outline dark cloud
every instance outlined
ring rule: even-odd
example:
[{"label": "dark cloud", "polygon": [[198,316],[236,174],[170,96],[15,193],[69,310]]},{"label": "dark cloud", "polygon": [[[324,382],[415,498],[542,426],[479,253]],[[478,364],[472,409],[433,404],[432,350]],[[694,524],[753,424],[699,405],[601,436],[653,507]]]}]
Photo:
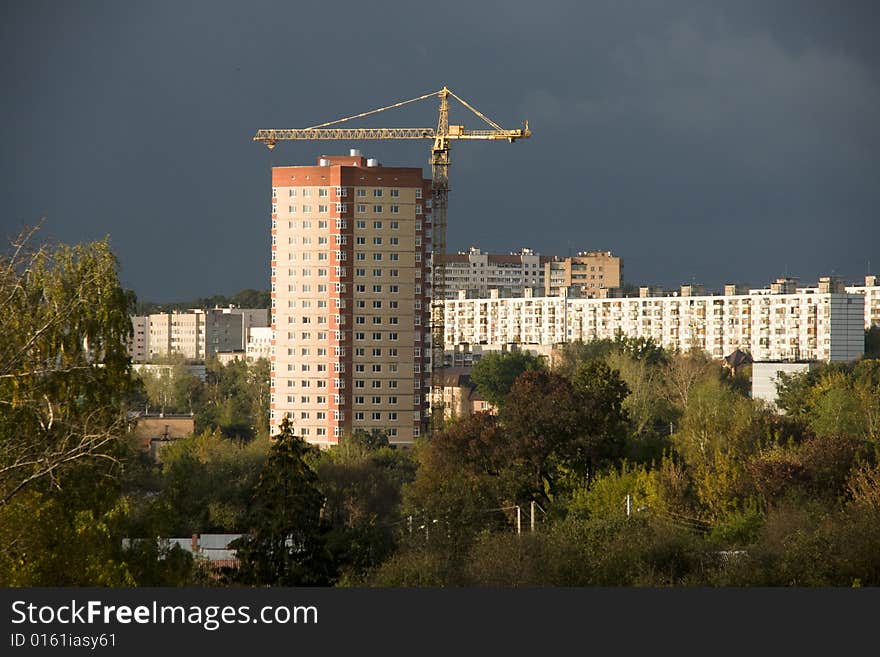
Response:
[{"label": "dark cloud", "polygon": [[[446,84],[494,119],[513,128],[528,117],[535,137],[516,144],[462,144],[454,148],[448,244],[457,249],[474,243],[494,251],[530,246],[548,254],[593,248],[611,249],[626,259],[629,280],[666,284],[737,281],[757,284],[785,272],[809,280],[832,271],[856,280],[870,266],[880,271],[879,89],[876,3],[778,2],[616,2],[446,2],[440,8],[400,2],[313,4],[283,2],[5,3],[0,27],[0,73],[5,99],[0,108],[3,233],[46,215],[47,232],[67,242],[112,235],[126,282],[148,299],[181,298],[267,285],[269,166],[312,162],[319,154],[359,147],[384,161],[428,168],[428,143],[287,143],[270,153],[249,140],[257,128],[306,126],[421,94]],[[372,125],[432,125],[437,112],[433,102],[378,116]]]}]

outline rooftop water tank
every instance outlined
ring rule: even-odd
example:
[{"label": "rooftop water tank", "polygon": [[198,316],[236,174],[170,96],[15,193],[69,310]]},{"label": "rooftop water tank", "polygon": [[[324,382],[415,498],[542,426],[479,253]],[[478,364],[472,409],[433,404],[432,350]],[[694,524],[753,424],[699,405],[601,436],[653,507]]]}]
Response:
[{"label": "rooftop water tank", "polygon": [[378,167],[379,163],[378,159],[374,158],[371,158],[367,159],[367,166],[370,167]]},{"label": "rooftop water tank", "polygon": [[358,149],[350,149],[350,156],[353,157],[360,157],[362,152]]},{"label": "rooftop water tank", "polygon": [[319,161],[319,166],[330,166],[330,160],[326,158],[320,158]]}]

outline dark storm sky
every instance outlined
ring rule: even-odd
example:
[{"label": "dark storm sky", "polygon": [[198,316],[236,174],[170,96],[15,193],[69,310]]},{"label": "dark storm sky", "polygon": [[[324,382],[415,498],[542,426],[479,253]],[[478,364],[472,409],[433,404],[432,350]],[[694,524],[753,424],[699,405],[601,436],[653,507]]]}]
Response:
[{"label": "dark storm sky", "polygon": [[[664,1],[416,2],[222,2],[3,2],[0,6],[0,177],[0,213],[4,238],[45,216],[45,234],[67,243],[110,236],[121,261],[123,282],[145,299],[173,300],[268,285],[270,165],[312,164],[317,156],[356,147],[387,164],[424,167],[428,177],[429,142],[284,143],[272,153],[250,141],[257,128],[306,127],[448,86],[505,127],[515,128],[528,118],[534,137],[515,143],[459,143],[453,149],[448,237],[450,249],[478,246],[498,252],[529,246],[545,254],[608,248],[624,258],[629,282],[669,285],[700,281],[711,287],[734,281],[757,285],[786,272],[808,281],[832,272],[856,281],[870,269],[880,272],[880,40],[877,2]],[[437,120],[434,100],[386,113],[364,126],[433,126]],[[482,127],[477,120],[455,113],[472,128]]]}]

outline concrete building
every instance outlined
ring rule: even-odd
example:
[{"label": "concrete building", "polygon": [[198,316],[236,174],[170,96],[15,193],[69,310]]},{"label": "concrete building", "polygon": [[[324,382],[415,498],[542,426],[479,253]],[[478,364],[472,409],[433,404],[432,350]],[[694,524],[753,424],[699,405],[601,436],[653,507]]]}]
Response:
[{"label": "concrete building", "polygon": [[246,358],[248,362],[253,362],[261,358],[270,360],[272,353],[272,327],[255,327],[251,329],[246,348]]},{"label": "concrete building", "polygon": [[775,407],[778,398],[777,391],[777,385],[780,373],[788,375],[804,373],[815,367],[815,362],[760,362],[752,364],[752,398],[763,400]]},{"label": "concrete building", "polygon": [[738,349],[748,352],[755,361],[792,360],[845,361],[860,357],[864,351],[864,295],[841,292],[820,292],[818,288],[791,293],[776,293],[771,289],[752,290],[749,294],[590,299],[561,296],[555,297],[460,299],[447,301],[445,305],[445,345],[452,358],[456,345],[550,345],[580,340],[613,339],[619,331],[628,336],[651,338],[666,348],[682,350],[701,349],[718,360]]},{"label": "concrete building", "polygon": [[205,356],[205,317],[203,312],[174,312],[152,314],[148,316],[149,327],[148,338],[148,360],[157,357],[165,356],[171,353],[182,353],[187,359],[196,360],[203,360]]},{"label": "concrete building", "polygon": [[462,289],[471,297],[487,297],[490,290],[497,289],[501,296],[522,296],[525,288],[544,289],[545,264],[552,259],[548,256],[542,256],[527,248],[508,254],[490,254],[482,251],[478,248],[472,247],[466,252],[446,255],[446,299],[454,299]]},{"label": "concrete building", "polygon": [[599,289],[621,288],[624,280],[623,271],[623,260],[608,251],[585,251],[572,257],[548,259],[545,264],[544,283],[544,296],[558,296],[563,288],[567,288],[570,296],[578,296],[591,298],[599,296]]},{"label": "concrete building", "polygon": [[179,353],[192,360],[202,360],[222,352],[246,351],[249,333],[255,328],[267,327],[269,323],[269,309],[246,309],[231,307],[212,309],[195,309],[185,312],[156,313],[148,316],[135,316],[131,317],[135,335],[129,346],[129,352],[134,362],[147,362],[153,358]]},{"label": "concrete building", "polygon": [[864,285],[847,286],[845,289],[847,293],[862,294],[865,298],[865,328],[866,330],[874,326],[880,326],[880,277],[873,275],[869,275],[865,277]]},{"label": "concrete building", "polygon": [[128,344],[128,350],[133,362],[144,362],[149,360],[149,318],[146,316],[132,316],[132,322],[133,334],[131,339]]},{"label": "concrete building", "polygon": [[273,434],[285,416],[292,421],[296,433],[313,443],[329,445],[357,429],[387,431],[392,443],[409,443],[422,432],[430,376],[426,366],[430,355],[429,296],[426,267],[430,252],[430,180],[424,179],[422,169],[386,167],[352,149],[350,156],[323,156],[316,166],[275,167],[272,171],[272,242],[271,271],[272,325],[275,343],[272,357],[270,421]]}]

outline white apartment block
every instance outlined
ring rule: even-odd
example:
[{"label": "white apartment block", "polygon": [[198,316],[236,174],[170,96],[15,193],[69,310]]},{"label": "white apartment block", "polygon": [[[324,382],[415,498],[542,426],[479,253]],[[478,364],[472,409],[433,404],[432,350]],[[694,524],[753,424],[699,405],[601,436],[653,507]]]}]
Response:
[{"label": "white apartment block", "polygon": [[550,257],[540,255],[527,248],[508,254],[490,254],[472,246],[468,251],[447,255],[445,263],[446,299],[456,299],[459,291],[464,290],[469,297],[486,297],[493,288],[499,290],[501,296],[522,296],[525,288],[537,288],[543,291],[545,284],[545,264],[550,261]]},{"label": "white apartment block", "polygon": [[847,286],[845,289],[847,293],[860,294],[865,297],[865,328],[866,330],[874,326],[880,326],[880,284],[878,284],[878,276],[873,275],[865,276],[865,281],[864,285],[856,286]]},{"label": "white apartment block", "polygon": [[755,361],[787,360],[848,361],[864,354],[864,295],[841,292],[820,292],[816,290],[775,294],[768,290],[752,290],[749,294],[615,298],[534,297],[466,299],[463,295],[445,303],[445,346],[450,353],[458,345],[550,345],[581,340],[612,339],[619,333],[632,337],[650,338],[667,349],[686,351],[699,348],[718,360],[738,349],[749,352]]},{"label": "white apartment block", "polygon": [[157,356],[179,353],[192,360],[203,360],[220,352],[243,351],[247,348],[248,335],[253,328],[269,326],[269,309],[245,309],[229,307],[203,310],[197,309],[186,312],[156,313],[146,316],[132,316],[134,337],[129,346],[129,353],[134,362],[146,362]]},{"label": "white apartment block", "polygon": [[271,327],[253,327],[251,329],[246,348],[246,361],[253,362],[261,358],[270,360],[272,353],[272,342],[273,336]]}]

